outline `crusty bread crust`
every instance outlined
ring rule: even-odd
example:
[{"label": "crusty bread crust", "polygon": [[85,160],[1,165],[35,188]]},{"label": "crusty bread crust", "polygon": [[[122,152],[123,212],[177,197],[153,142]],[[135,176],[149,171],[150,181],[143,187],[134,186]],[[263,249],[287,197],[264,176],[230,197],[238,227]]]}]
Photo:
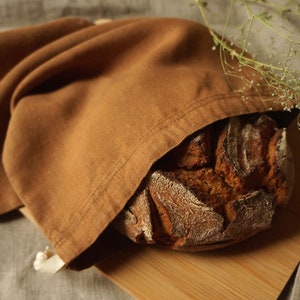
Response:
[{"label": "crusty bread crust", "polygon": [[114,227],[137,243],[154,244],[177,250],[192,251],[198,251],[217,248],[238,242],[270,227],[276,209],[284,206],[290,196],[293,183],[293,160],[287,143],[286,132],[285,128],[279,128],[275,121],[266,114],[257,114],[253,115],[236,117],[206,127],[187,139],[157,162],[147,176],[139,189],[113,223]]}]

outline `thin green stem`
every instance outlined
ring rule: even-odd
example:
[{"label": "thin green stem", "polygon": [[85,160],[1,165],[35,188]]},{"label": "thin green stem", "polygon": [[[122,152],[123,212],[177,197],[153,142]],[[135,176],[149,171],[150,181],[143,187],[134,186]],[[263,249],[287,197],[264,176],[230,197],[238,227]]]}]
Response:
[{"label": "thin green stem", "polygon": [[[290,59],[295,55],[299,55],[293,48],[299,46],[300,42],[278,30],[275,25],[270,22],[271,15],[267,14],[256,14],[249,5],[254,4],[260,4],[262,7],[270,9],[276,13],[281,13],[289,8],[274,7],[275,4],[270,5],[270,1],[246,0],[230,0],[230,4],[221,36],[214,32],[206,14],[206,6],[201,5],[202,1],[196,0],[198,4],[203,20],[211,35],[215,45],[213,48],[219,47],[220,55],[220,60],[227,82],[235,91],[244,93],[246,87],[255,89],[257,94],[267,102],[272,99],[266,99],[260,94],[266,86],[269,90],[270,96],[275,97],[280,101],[284,109],[290,110],[293,107],[300,108],[300,82],[296,75],[296,71],[292,71],[289,67]],[[257,21],[276,35],[284,39],[289,45],[286,58],[282,62],[275,65],[271,63],[265,62],[248,55],[247,47],[252,38],[251,34],[253,30],[255,21]],[[249,19],[248,25],[242,26],[242,36],[241,49],[237,48],[227,40],[226,33],[230,23],[234,9],[234,4],[241,4],[245,9]],[[249,74],[242,71],[244,66],[249,70],[253,70],[255,74],[260,74],[261,82],[254,86],[252,78],[247,77]],[[235,78],[240,79],[245,82],[245,86],[238,90],[234,89],[229,79]],[[230,57],[238,63],[233,65],[229,60]],[[291,3],[295,4],[295,1],[291,1]],[[242,96],[243,100],[246,97]],[[280,16],[283,17],[282,13]]]},{"label": "thin green stem", "polygon": [[251,32],[252,32],[253,24],[253,19],[254,21],[253,15],[250,20],[250,24],[249,29],[247,33],[246,40],[245,38],[244,46],[243,46],[241,55],[244,55],[245,51],[246,51],[250,36]]}]

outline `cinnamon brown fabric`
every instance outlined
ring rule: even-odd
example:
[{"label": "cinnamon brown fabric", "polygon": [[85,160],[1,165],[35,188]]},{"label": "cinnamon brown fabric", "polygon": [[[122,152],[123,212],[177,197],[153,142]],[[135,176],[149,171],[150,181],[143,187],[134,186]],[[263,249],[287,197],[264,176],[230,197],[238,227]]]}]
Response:
[{"label": "cinnamon brown fabric", "polygon": [[218,51],[212,51],[213,44],[207,29],[200,24],[183,20],[162,18],[158,19],[146,18],[114,21],[97,26],[80,19],[68,18],[41,25],[0,33],[0,115],[0,136],[2,155],[0,171],[0,213],[26,206],[62,259],[68,264],[89,249],[133,194],[154,162],[193,132],[213,122],[231,116],[268,110],[271,105],[275,111],[282,108],[277,104],[270,102],[266,105],[251,88],[245,90],[248,101],[242,101],[241,97],[233,92],[227,82],[221,65]]}]

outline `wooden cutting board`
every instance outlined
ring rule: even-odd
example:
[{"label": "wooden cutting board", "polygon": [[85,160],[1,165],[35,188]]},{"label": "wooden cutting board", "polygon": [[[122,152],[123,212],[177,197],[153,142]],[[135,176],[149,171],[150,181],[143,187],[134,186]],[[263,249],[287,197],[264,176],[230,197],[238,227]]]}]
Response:
[{"label": "wooden cutting board", "polygon": [[300,133],[294,121],[289,128],[288,133],[291,148],[294,155],[296,170],[295,188],[291,199],[286,209],[275,216],[272,228],[236,245],[222,249],[199,253],[185,253],[166,250],[151,246],[141,246],[130,244],[124,249],[115,253],[98,264],[97,268],[123,289],[138,299],[269,299],[276,299],[280,293],[300,259],[300,158],[299,154],[300,148]]}]

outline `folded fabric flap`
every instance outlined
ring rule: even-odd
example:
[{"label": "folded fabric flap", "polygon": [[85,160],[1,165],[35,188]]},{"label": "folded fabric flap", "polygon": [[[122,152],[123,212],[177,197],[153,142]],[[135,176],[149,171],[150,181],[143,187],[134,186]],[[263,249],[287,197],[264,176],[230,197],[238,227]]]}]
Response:
[{"label": "folded fabric flap", "polygon": [[0,37],[0,57],[1,61],[0,78],[1,79],[5,76],[7,72],[15,66],[19,62],[34,51],[58,39],[71,33],[87,27],[93,25],[92,23],[79,18],[67,17],[36,26],[23,27],[1,32]]},{"label": "folded fabric flap", "polygon": [[[1,63],[0,74],[0,121],[0,141],[1,153],[5,138],[8,124],[10,117],[10,108],[11,96],[23,75],[19,67],[15,72],[11,72],[12,76],[8,73],[25,58],[37,50],[64,36],[92,25],[94,24],[82,19],[68,17],[56,20],[42,25],[19,28],[12,30],[1,32],[0,37],[0,59]],[[11,187],[1,163],[0,166],[0,189],[1,193],[0,208],[0,213],[5,213],[12,209],[17,208],[23,205],[19,198]]]},{"label": "folded fabric flap", "polygon": [[0,91],[10,96],[11,116],[3,150],[3,164],[11,185],[22,202],[29,210],[62,259],[67,263],[72,262],[89,248],[113,220],[136,190],[154,162],[193,132],[213,122],[231,116],[266,111],[272,105],[273,110],[281,110],[280,104],[270,102],[266,105],[252,88],[245,90],[249,100],[244,101],[228,86],[217,51],[212,51],[213,44],[207,29],[198,23],[176,19],[158,19],[147,18],[116,21],[98,26],[91,26],[69,34],[30,54],[3,79]]}]

